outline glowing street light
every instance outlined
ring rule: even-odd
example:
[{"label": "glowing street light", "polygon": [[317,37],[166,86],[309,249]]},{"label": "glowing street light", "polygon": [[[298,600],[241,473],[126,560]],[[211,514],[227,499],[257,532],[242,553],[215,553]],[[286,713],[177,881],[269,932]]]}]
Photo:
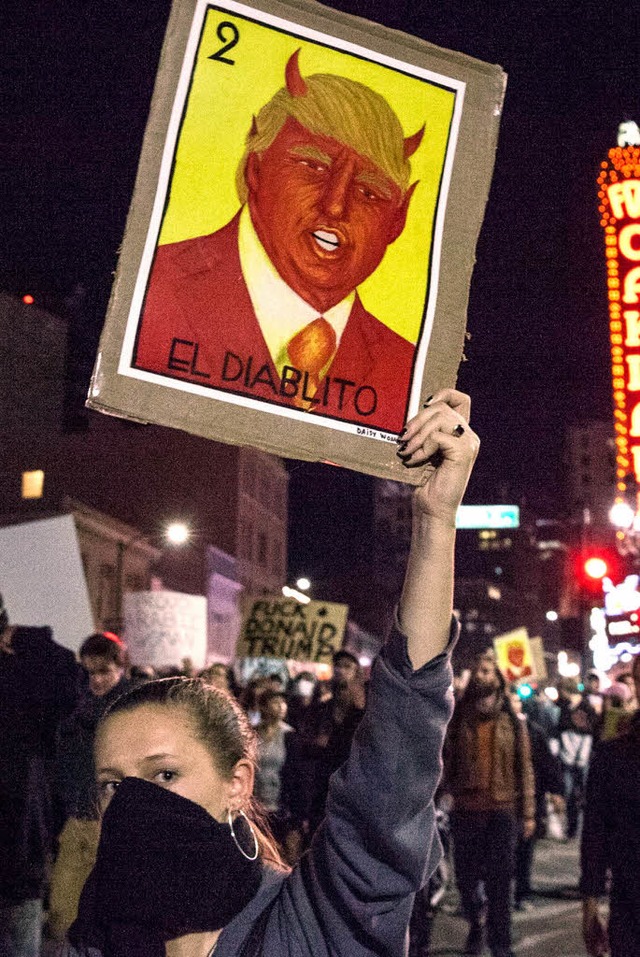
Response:
[{"label": "glowing street light", "polygon": [[297,580],[296,585],[297,588],[302,591],[308,591],[311,586],[310,580],[306,577],[302,577]]},{"label": "glowing street light", "polygon": [[176,522],[169,523],[165,530],[165,537],[168,542],[173,545],[184,545],[189,541],[191,534],[189,526],[183,522]]},{"label": "glowing street light", "polygon": [[635,514],[634,510],[627,502],[619,501],[614,504],[610,510],[609,515],[610,522],[616,527],[622,529],[630,529],[634,522]]}]

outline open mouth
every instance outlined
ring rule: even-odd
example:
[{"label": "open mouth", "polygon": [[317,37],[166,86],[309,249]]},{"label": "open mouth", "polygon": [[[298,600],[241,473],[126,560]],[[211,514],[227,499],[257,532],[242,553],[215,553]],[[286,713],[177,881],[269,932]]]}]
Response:
[{"label": "open mouth", "polygon": [[340,246],[341,241],[336,233],[329,231],[320,229],[313,232],[312,235],[317,245],[323,250],[329,252],[336,251]]}]

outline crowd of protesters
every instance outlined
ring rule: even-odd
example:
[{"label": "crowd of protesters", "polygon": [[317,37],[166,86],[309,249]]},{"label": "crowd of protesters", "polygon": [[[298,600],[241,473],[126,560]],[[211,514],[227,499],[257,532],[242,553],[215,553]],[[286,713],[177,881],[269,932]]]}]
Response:
[{"label": "crowd of protesters", "polygon": [[[456,681],[456,706],[444,743],[443,772],[436,799],[438,832],[448,855],[415,899],[409,952],[415,957],[428,957],[434,917],[452,873],[469,930],[463,953],[480,956],[488,946],[493,957],[512,957],[511,910],[531,907],[533,858],[537,838],[550,835],[561,841],[580,840],[584,941],[590,957],[640,957],[640,656],[603,691],[597,672],[587,674],[583,689],[572,679],[560,679],[555,703],[540,693],[524,699],[505,681],[491,649],[481,654],[464,680]],[[100,829],[94,767],[94,739],[99,721],[120,695],[157,677],[197,675],[189,660],[160,673],[149,667],[130,667],[124,641],[108,632],[91,635],[81,644],[78,659],[53,641],[50,630],[11,626],[0,598],[2,726],[0,730],[1,843],[0,888],[0,947],[2,954],[39,957],[42,926],[50,940],[62,941],[76,918],[81,891],[95,863]],[[199,674],[206,683],[236,698],[254,729],[257,745],[255,793],[285,862],[293,866],[309,846],[324,815],[330,777],[344,763],[365,710],[367,683],[357,656],[343,648],[334,655],[331,681],[319,681],[312,672],[301,672],[285,686],[280,674],[259,674],[240,687],[233,668],[215,662]],[[604,920],[600,905],[609,897],[609,921]]]}]

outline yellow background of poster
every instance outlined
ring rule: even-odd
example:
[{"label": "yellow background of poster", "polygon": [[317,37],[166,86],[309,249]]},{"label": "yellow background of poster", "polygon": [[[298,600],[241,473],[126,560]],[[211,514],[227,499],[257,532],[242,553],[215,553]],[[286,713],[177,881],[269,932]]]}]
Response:
[{"label": "yellow background of poster", "polygon": [[[159,242],[164,244],[211,233],[226,224],[240,208],[235,186],[235,175],[253,115],[284,85],[284,70],[290,55],[300,48],[300,67],[303,77],[315,73],[336,73],[367,85],[385,97],[401,121],[406,136],[427,125],[421,146],[411,159],[412,181],[419,180],[403,233],[388,250],[379,268],[359,287],[364,307],[409,341],[416,343],[425,303],[426,285],[437,198],[455,101],[455,93],[383,66],[295,37],[221,10],[208,10],[179,138],[169,201],[164,215]],[[223,21],[235,24],[239,33],[238,43],[224,55],[236,62],[232,65],[208,58],[223,46],[216,32]]]}]

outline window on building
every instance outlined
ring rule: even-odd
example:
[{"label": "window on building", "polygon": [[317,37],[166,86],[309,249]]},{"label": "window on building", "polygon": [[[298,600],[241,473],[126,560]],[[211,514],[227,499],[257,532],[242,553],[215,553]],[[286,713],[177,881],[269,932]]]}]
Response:
[{"label": "window on building", "polygon": [[44,470],[35,470],[33,471],[27,471],[22,473],[22,499],[39,499],[43,497],[44,479]]}]

